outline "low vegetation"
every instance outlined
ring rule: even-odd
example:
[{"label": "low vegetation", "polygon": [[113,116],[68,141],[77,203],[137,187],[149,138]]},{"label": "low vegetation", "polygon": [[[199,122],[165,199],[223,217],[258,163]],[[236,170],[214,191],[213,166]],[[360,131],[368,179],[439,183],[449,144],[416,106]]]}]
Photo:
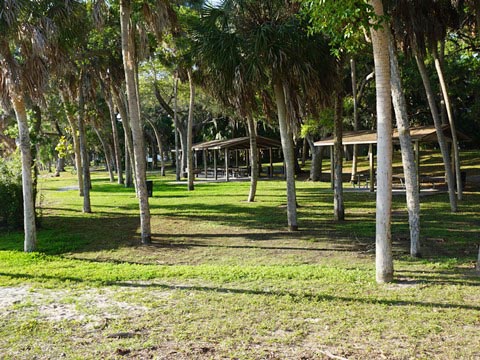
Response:
[{"label": "low vegetation", "polygon": [[[370,193],[346,190],[346,222],[333,223],[332,193],[328,183],[298,182],[299,223],[301,231],[289,234],[285,229],[285,182],[280,180],[260,181],[256,203],[246,203],[249,182],[214,183],[198,181],[194,192],[186,192],[186,184],[175,183],[172,173],[162,179],[156,172],[148,175],[154,182],[154,195],[150,200],[152,215],[152,245],[140,246],[137,200],[134,191],[109,182],[104,172],[93,172],[92,214],[81,213],[82,200],[74,188],[76,175],[65,172],[59,179],[44,174],[39,186],[42,197],[42,227],[38,234],[38,253],[22,253],[23,235],[19,232],[0,231],[0,358],[11,359],[53,358],[84,359],[150,359],[290,359],[367,358],[472,359],[480,357],[480,279],[474,271],[480,229],[478,204],[480,200],[479,187],[468,181],[458,214],[450,214],[447,194],[438,193],[422,197],[422,226],[423,260],[408,258],[408,225],[403,195],[394,196],[393,232],[396,282],[386,285],[376,285],[374,271],[375,195]],[[470,180],[477,175],[476,154],[464,154]],[[437,158],[424,159],[434,164]]]}]

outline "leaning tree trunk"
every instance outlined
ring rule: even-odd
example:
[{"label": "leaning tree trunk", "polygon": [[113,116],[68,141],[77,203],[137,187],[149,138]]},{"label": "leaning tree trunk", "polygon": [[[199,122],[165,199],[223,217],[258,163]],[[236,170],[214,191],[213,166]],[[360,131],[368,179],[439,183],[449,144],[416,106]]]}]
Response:
[{"label": "leaning tree trunk", "polygon": [[[351,83],[352,87],[353,109],[353,130],[358,132],[359,128],[358,109],[357,86],[356,63],[353,57],[350,61],[351,67]],[[352,162],[351,179],[353,181],[355,181],[357,173],[358,151],[358,145],[354,143],[353,148]]]},{"label": "leaning tree trunk", "polygon": [[125,161],[125,187],[134,187],[133,174],[131,160],[131,155],[127,148],[127,143],[128,139],[127,138],[127,134],[125,133]]},{"label": "leaning tree trunk", "polygon": [[414,54],[424,87],[436,130],[438,142],[441,150],[447,181],[450,204],[452,213],[457,211],[457,204],[454,185],[454,178],[446,140],[443,131],[442,125],[434,95],[423,57],[419,51],[415,48],[416,44],[413,48]]},{"label": "leaning tree trunk", "polygon": [[108,146],[100,133],[100,132],[96,126],[93,126],[94,131],[102,146],[103,152],[104,152],[105,162],[109,176],[110,182],[114,182],[115,181],[114,177],[114,173],[112,167],[112,165],[110,161],[111,155],[109,151]]},{"label": "leaning tree trunk", "polygon": [[194,190],[193,152],[192,147],[193,136],[192,132],[193,128],[193,116],[195,96],[195,88],[193,83],[192,72],[190,68],[187,71],[189,83],[190,93],[189,110],[188,115],[187,138],[187,159],[188,181],[188,191]]},{"label": "leaning tree trunk", "polygon": [[316,147],[312,138],[309,134],[304,138],[308,143],[312,157],[310,173],[310,181],[321,181],[322,171],[323,149],[323,147]]},{"label": "leaning tree trunk", "polygon": [[114,149],[114,155],[116,168],[118,179],[118,184],[124,184],[122,164],[121,157],[121,152],[118,131],[116,123],[116,119],[113,102],[112,95],[110,91],[105,90],[105,96],[110,115],[110,120],[112,129],[112,133]]},{"label": "leaning tree trunk", "polygon": [[19,145],[21,153],[22,173],[22,186],[23,198],[24,220],[24,252],[30,252],[35,251],[37,242],[36,233],[35,212],[31,162],[32,162],[30,137],[24,98],[20,91],[11,91],[12,95],[11,98],[19,129]]},{"label": "leaning tree trunk", "polygon": [[146,183],[146,162],[144,144],[144,139],[140,115],[140,111],[136,88],[136,61],[133,24],[131,18],[131,5],[130,0],[120,0],[120,13],[122,52],[127,91],[127,96],[130,119],[130,123],[132,132],[136,185],[136,190],[139,201],[140,218],[141,228],[141,241],[145,244],[151,243],[151,236],[150,213]]},{"label": "leaning tree trunk", "polygon": [[161,172],[161,176],[165,176],[165,163],[163,155],[164,151],[163,148],[163,144],[161,140],[161,137],[159,132],[151,120],[147,120],[154,131],[156,141],[160,156]]},{"label": "leaning tree trunk", "polygon": [[339,90],[337,90],[335,96],[334,132],[334,219],[337,221],[342,221],[345,219],[345,215],[343,195],[343,181],[342,177],[343,171],[343,158],[342,129],[343,126],[342,121],[342,115],[343,99]]},{"label": "leaning tree trunk", "polygon": [[287,121],[287,116],[285,95],[282,83],[278,78],[273,84],[276,104],[277,105],[278,117],[283,154],[284,154],[287,194],[287,217],[289,230],[294,231],[298,230],[296,200],[295,177],[295,167],[294,148],[292,134]]},{"label": "leaning tree trunk", "polygon": [[420,242],[420,207],[418,178],[409,127],[407,107],[405,98],[402,87],[398,62],[391,34],[389,34],[389,48],[391,71],[391,86],[392,98],[401,147],[402,161],[405,180],[407,211],[408,209],[410,234],[410,255],[413,257],[421,257]]},{"label": "leaning tree trunk", "polygon": [[438,76],[443,98],[444,100],[447,113],[448,120],[452,137],[452,146],[454,163],[456,180],[457,196],[458,200],[462,200],[463,194],[461,175],[460,162],[459,149],[456,128],[453,116],[452,107],[448,90],[446,82],[444,76],[443,68],[440,60],[438,54],[437,50],[434,46],[432,53],[434,60],[436,71]]},{"label": "leaning tree trunk", "polygon": [[256,192],[258,180],[259,171],[258,170],[258,153],[256,137],[256,130],[255,123],[251,115],[247,115],[247,121],[248,129],[250,144],[250,159],[251,173],[250,190],[248,198],[248,202],[253,202],[255,199]]},{"label": "leaning tree trunk", "polygon": [[[126,179],[125,183],[125,187],[133,187],[132,174],[132,167],[127,165],[127,159],[132,160],[134,156],[133,153],[133,146],[132,133],[129,120],[126,104],[121,94],[117,90],[112,87],[112,91],[114,103],[118,110],[120,114],[122,121],[122,128],[123,126],[125,137],[124,135],[126,149],[125,154],[125,164],[126,174],[128,171],[128,180]],[[128,157],[126,156],[128,152]],[[125,176],[127,177],[127,173]]]},{"label": "leaning tree trunk", "polygon": [[[377,137],[377,157],[378,161],[377,176],[376,219],[376,279],[378,283],[392,282],[393,278],[393,264],[391,238],[392,178],[392,137],[390,71],[388,44],[387,24],[384,22],[382,27],[376,29],[371,26],[371,33],[374,57],[376,80]],[[382,0],[370,0],[369,2],[374,8],[376,15],[382,17],[384,14]]]},{"label": "leaning tree trunk", "polygon": [[74,115],[74,111],[72,105],[72,100],[70,95],[69,95],[66,90],[60,92],[67,120],[69,124],[71,131],[72,135],[73,145],[75,160],[75,165],[77,174],[77,178],[79,189],[79,195],[83,197],[83,184],[82,165],[81,158],[80,145],[78,135],[78,127]]},{"label": "leaning tree trunk", "polygon": [[90,163],[88,154],[87,150],[86,137],[84,125],[85,117],[85,112],[84,93],[82,81],[81,80],[78,90],[78,108],[77,123],[79,135],[79,141],[82,164],[83,186],[83,213],[91,213],[90,190],[91,186],[90,175],[90,168],[89,170]]}]

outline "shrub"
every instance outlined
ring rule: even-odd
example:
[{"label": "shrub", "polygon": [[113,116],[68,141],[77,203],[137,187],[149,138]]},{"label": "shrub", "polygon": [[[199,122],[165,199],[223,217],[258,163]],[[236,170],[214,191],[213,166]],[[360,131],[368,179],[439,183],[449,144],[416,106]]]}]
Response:
[{"label": "shrub", "polygon": [[22,226],[23,222],[23,200],[21,174],[21,166],[19,158],[14,156],[8,159],[4,159],[0,158],[0,226],[11,228],[18,228]]}]

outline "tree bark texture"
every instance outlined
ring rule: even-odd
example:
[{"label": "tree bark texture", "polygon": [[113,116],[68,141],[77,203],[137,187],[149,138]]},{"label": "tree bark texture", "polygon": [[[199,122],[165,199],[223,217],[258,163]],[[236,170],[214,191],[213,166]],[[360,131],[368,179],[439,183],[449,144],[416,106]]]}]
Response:
[{"label": "tree bark texture", "polygon": [[36,250],[37,242],[35,216],[34,196],[33,192],[32,171],[32,167],[31,144],[24,97],[20,92],[11,91],[11,98],[16,117],[19,130],[19,145],[21,154],[22,172],[22,187],[23,199],[24,221],[24,252],[31,252]]},{"label": "tree bark texture", "polygon": [[79,135],[79,139],[80,149],[82,164],[83,186],[83,213],[91,213],[90,190],[91,186],[90,175],[90,162],[87,149],[85,129],[84,127],[85,117],[85,109],[84,91],[82,82],[81,80],[78,90],[78,96],[77,100],[78,108],[77,120],[77,124]]},{"label": "tree bark texture", "polygon": [[443,67],[437,51],[434,47],[432,53],[434,60],[436,71],[438,76],[443,98],[447,114],[448,122],[449,123],[452,137],[452,144],[455,174],[457,193],[457,199],[462,201],[463,193],[461,176],[459,148],[455,124],[453,114],[451,101],[444,75]]},{"label": "tree bark texture", "polygon": [[452,213],[457,211],[457,202],[455,194],[454,181],[454,177],[451,165],[447,143],[443,131],[441,121],[435,99],[435,96],[431,86],[424,60],[421,54],[413,47],[414,54],[424,87],[431,112],[436,130],[437,138],[441,151],[444,164],[447,184],[451,209]]},{"label": "tree bark texture", "polygon": [[190,191],[194,190],[194,179],[193,156],[193,148],[192,150],[193,142],[193,125],[194,111],[195,93],[195,89],[192,76],[192,70],[188,68],[187,72],[188,76],[190,93],[189,108],[188,116],[187,137],[187,165],[188,175],[187,173],[188,181],[188,190]]},{"label": "tree bark texture", "polygon": [[251,115],[247,115],[247,122],[249,135],[250,145],[250,164],[251,170],[250,189],[248,198],[248,202],[253,202],[255,199],[256,192],[258,180],[259,171],[258,170],[258,152],[256,138],[256,128],[255,123]]},{"label": "tree bark texture", "polygon": [[405,181],[407,210],[409,217],[410,239],[410,255],[414,257],[421,257],[420,240],[420,205],[417,168],[415,162],[415,158],[410,133],[407,108],[406,102],[402,87],[399,67],[391,33],[389,35],[389,47],[391,71],[391,86],[392,98],[401,148],[402,161]]},{"label": "tree bark texture", "polygon": [[322,173],[323,147],[318,147],[314,146],[314,142],[313,138],[309,135],[304,138],[308,143],[312,157],[310,172],[310,181],[320,181],[321,179]]},{"label": "tree bark texture", "polygon": [[134,37],[134,31],[131,19],[131,5],[130,0],[120,0],[120,14],[122,46],[122,53],[126,82],[128,106],[130,118],[130,124],[132,132],[136,185],[136,190],[139,201],[141,236],[142,243],[146,244],[151,243],[151,236],[150,213],[146,183],[146,164],[144,140],[140,115],[139,103],[137,98],[136,73],[135,71],[136,63]]},{"label": "tree bark texture", "polygon": [[345,213],[343,195],[343,181],[342,177],[343,171],[343,146],[342,142],[343,130],[342,118],[343,98],[339,90],[337,90],[335,96],[334,125],[334,148],[333,146],[334,154],[334,219],[337,221],[343,221],[345,218]]},{"label": "tree bark texture", "polygon": [[287,114],[284,89],[281,80],[276,79],[273,84],[276,104],[277,106],[278,117],[283,154],[285,163],[285,169],[287,193],[287,217],[289,230],[294,231],[298,230],[296,200],[295,175],[295,164],[293,139],[291,131],[289,128],[287,120]]},{"label": "tree bark texture", "polygon": [[80,147],[78,135],[78,128],[72,107],[72,100],[70,96],[67,92],[61,91],[60,93],[64,107],[65,112],[67,120],[69,124],[72,135],[73,147],[74,150],[75,164],[77,174],[77,178],[79,189],[79,195],[83,197],[83,184],[82,165]]},{"label": "tree bark texture", "polygon": [[105,91],[105,96],[110,115],[110,123],[111,121],[114,154],[116,169],[117,174],[118,184],[124,184],[122,163],[121,158],[121,152],[120,143],[116,121],[116,117],[114,109],[114,103],[113,105],[112,95],[110,91]]},{"label": "tree bark texture", "polygon": [[[377,185],[376,208],[376,279],[378,283],[392,282],[393,278],[393,264],[391,238],[392,178],[392,137],[390,71],[388,44],[387,24],[384,23],[382,27],[376,30],[372,26],[371,33],[374,57],[376,80],[377,138]],[[369,3],[374,7],[376,15],[380,16],[384,15],[382,0],[370,0]]]},{"label": "tree bark texture", "polygon": [[[356,61],[353,58],[350,60],[351,70],[352,97],[353,99],[353,127],[354,131],[358,131],[359,129],[358,108],[357,87]],[[357,173],[358,151],[358,144],[353,144],[352,164],[351,177],[351,181],[355,181]]]}]

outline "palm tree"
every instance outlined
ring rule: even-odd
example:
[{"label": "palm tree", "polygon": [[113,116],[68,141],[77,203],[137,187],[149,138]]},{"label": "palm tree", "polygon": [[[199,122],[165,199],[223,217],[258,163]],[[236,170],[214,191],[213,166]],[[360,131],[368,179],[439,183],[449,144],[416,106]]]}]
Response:
[{"label": "palm tree", "polygon": [[[388,46],[388,36],[386,23],[381,23],[380,27],[374,26],[371,27],[371,35],[374,55],[376,82],[377,120],[377,145],[378,153],[376,215],[376,278],[378,283],[391,282],[393,279],[393,264],[391,242],[391,218],[392,196],[392,132],[391,109],[390,64]],[[373,7],[376,15],[380,18],[384,15],[383,5],[381,0],[370,0],[369,2]]]},{"label": "palm tree", "polygon": [[13,107],[15,112],[19,129],[19,144],[22,162],[22,176],[24,211],[24,229],[25,233],[24,250],[28,252],[36,250],[36,236],[35,213],[31,165],[32,159],[26,107],[26,96],[37,102],[41,101],[43,93],[48,77],[49,70],[55,61],[59,62],[61,49],[58,40],[60,34],[72,32],[74,29],[66,19],[71,16],[75,19],[73,13],[81,6],[79,2],[74,0],[60,1],[18,1],[0,2],[0,95],[2,106],[6,108]]},{"label": "palm tree", "polygon": [[[269,88],[276,105],[276,110],[286,168],[287,196],[287,215],[289,230],[298,230],[296,207],[295,172],[295,159],[293,141],[293,135],[297,132],[303,115],[308,112],[314,112],[317,108],[330,100],[333,66],[327,45],[323,38],[317,35],[311,37],[307,36],[305,24],[298,18],[299,6],[296,2],[273,0],[261,1],[255,0],[225,0],[218,9],[210,9],[208,17],[204,18],[203,24],[213,29],[209,35],[214,36],[223,35],[224,42],[218,42],[217,55],[218,63],[225,62],[222,67],[229,75],[230,79],[235,79],[233,84],[242,86],[247,85],[260,91]],[[240,61],[224,55],[234,53]],[[243,70],[237,65],[242,62]],[[238,84],[237,79],[243,79]]]}]

